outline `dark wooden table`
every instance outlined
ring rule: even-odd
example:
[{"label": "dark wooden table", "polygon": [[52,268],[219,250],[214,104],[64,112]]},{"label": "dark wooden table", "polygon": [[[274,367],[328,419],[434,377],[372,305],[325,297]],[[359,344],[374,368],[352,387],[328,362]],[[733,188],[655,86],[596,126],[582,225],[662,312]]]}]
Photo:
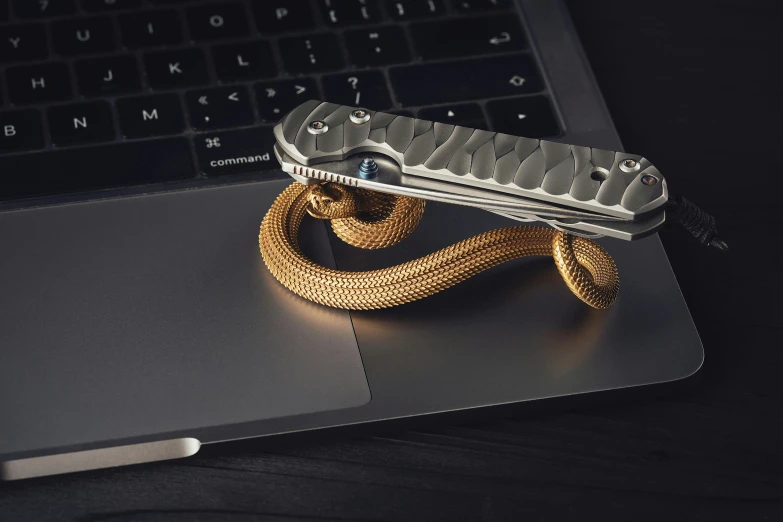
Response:
[{"label": "dark wooden table", "polygon": [[185,520],[274,521],[313,520],[434,521],[578,520],[587,515],[624,520],[783,520],[783,348],[781,344],[783,279],[779,274],[780,197],[783,191],[780,64],[783,35],[779,2],[659,0],[642,2],[570,0],[569,7],[627,151],[644,151],[682,194],[689,194],[718,217],[721,232],[732,248],[728,255],[707,251],[679,233],[663,231],[664,242],[704,342],[707,357],[699,384],[689,392],[646,402],[456,426],[437,424],[415,431],[391,432],[368,438],[293,445],[264,451],[252,445],[179,461],[0,485],[0,520]]}]

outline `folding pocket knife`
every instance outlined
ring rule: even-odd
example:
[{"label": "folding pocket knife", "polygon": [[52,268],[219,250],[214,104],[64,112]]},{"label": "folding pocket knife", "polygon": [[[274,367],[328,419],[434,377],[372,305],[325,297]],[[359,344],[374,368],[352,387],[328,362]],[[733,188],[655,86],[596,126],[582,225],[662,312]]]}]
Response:
[{"label": "folding pocket knife", "polygon": [[604,236],[633,240],[652,234],[664,224],[668,192],[665,179],[647,159],[637,155],[521,137],[311,100],[303,103],[286,115],[274,129],[276,141],[274,151],[284,170],[303,185],[327,181],[375,191],[480,208],[519,221],[540,221],[577,235]]}]

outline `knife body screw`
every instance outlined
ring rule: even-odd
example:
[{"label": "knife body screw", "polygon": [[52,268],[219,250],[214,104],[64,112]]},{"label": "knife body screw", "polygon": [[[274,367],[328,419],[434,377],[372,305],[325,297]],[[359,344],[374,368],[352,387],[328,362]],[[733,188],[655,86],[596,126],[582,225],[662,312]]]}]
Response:
[{"label": "knife body screw", "polygon": [[325,121],[319,120],[315,120],[310,122],[307,128],[310,133],[315,135],[322,134],[328,131],[328,126]]},{"label": "knife body screw", "polygon": [[363,109],[356,109],[351,112],[349,117],[352,122],[357,125],[365,123],[370,120],[370,115],[368,111]]},{"label": "knife body screw", "polygon": [[639,170],[640,166],[639,162],[635,160],[629,158],[622,161],[619,165],[620,170],[624,172],[630,173]]}]

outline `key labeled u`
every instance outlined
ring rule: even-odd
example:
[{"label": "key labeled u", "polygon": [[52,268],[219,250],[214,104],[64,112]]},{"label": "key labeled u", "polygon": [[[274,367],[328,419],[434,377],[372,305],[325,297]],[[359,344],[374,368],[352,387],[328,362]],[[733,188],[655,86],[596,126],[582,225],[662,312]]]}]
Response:
[{"label": "key labeled u", "polygon": [[78,40],[84,42],[89,41],[91,36],[90,34],[90,30],[89,29],[85,29],[83,30],[78,30],[76,31],[76,35]]}]

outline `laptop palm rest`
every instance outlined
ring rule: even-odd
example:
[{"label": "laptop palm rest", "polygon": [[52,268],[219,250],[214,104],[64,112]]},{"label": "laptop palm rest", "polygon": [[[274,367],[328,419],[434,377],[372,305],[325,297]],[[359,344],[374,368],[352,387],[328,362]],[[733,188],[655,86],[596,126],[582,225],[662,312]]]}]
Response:
[{"label": "laptop palm rest", "polygon": [[[191,436],[193,431],[208,427],[362,406],[370,401],[370,392],[348,313],[312,304],[291,294],[275,281],[262,263],[257,240],[259,224],[271,203],[290,181],[283,180],[0,213],[0,354],[0,460],[148,440]],[[309,254],[326,266],[335,266],[324,224],[309,219],[302,242],[313,247]]]}]

